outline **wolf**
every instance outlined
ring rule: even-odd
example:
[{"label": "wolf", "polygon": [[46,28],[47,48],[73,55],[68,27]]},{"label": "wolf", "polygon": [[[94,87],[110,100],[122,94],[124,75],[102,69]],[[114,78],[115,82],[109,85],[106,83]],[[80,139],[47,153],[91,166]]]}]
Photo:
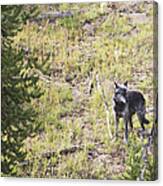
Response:
[{"label": "wolf", "polygon": [[113,100],[113,107],[115,123],[116,134],[115,132],[116,139],[118,136],[118,131],[119,119],[122,118],[123,118],[125,127],[125,132],[124,139],[127,144],[128,142],[128,125],[129,123],[132,131],[133,128],[132,115],[137,114],[139,121],[143,131],[145,130],[144,124],[149,124],[149,120],[147,120],[145,116],[146,112],[145,99],[142,93],[138,91],[130,90],[129,91],[128,84],[127,80],[124,84],[123,84],[119,84],[116,82],[114,82],[115,87],[114,91]]}]

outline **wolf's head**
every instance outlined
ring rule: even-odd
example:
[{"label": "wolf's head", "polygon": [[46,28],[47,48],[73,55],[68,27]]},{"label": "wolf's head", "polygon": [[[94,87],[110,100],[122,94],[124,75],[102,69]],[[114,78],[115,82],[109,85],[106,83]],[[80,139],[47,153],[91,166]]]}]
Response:
[{"label": "wolf's head", "polygon": [[115,82],[114,83],[115,88],[114,91],[114,95],[113,99],[115,103],[121,103],[126,104],[127,100],[127,96],[128,86],[127,87],[128,83],[127,81],[123,84],[119,84]]}]

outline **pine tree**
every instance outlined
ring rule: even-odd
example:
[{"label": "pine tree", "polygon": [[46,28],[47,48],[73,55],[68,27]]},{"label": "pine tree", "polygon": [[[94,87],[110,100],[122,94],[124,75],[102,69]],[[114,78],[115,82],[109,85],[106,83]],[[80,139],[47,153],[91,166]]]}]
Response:
[{"label": "pine tree", "polygon": [[16,50],[13,46],[13,39],[22,28],[28,19],[36,15],[37,11],[37,7],[33,6],[26,6],[6,5],[1,7],[1,82],[2,80],[1,89],[1,128],[1,168],[2,176],[17,176],[17,167],[20,162],[25,159],[26,153],[22,151],[23,141],[29,136],[34,134],[39,126],[40,125],[33,124],[37,117],[37,113],[31,104],[31,100],[39,98],[42,94],[42,92],[38,85],[38,78],[33,72],[37,59],[33,58],[31,55],[27,55],[23,49],[18,49]]}]

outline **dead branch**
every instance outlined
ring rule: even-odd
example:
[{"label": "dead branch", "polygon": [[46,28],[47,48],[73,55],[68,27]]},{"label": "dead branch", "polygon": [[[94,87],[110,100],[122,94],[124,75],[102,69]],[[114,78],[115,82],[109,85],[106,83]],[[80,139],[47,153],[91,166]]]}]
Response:
[{"label": "dead branch", "polygon": [[77,145],[74,145],[74,146],[67,148],[62,149],[57,152],[58,151],[50,151],[42,153],[34,157],[30,160],[25,160],[20,163],[20,166],[25,166],[33,164],[34,160],[36,159],[40,160],[41,159],[45,159],[43,158],[50,159],[50,158],[58,155],[62,155],[61,156],[70,154],[74,153],[79,150],[83,150],[84,146],[85,145],[79,145],[81,146]]},{"label": "dead branch", "polygon": [[53,156],[58,155],[56,154],[61,155],[66,155],[74,153],[78,150],[82,150],[83,148],[82,144],[81,146],[75,145],[73,146],[68,148],[62,149],[58,152],[57,151],[53,151],[42,153],[41,156],[43,158],[47,158],[48,159],[52,157]]}]

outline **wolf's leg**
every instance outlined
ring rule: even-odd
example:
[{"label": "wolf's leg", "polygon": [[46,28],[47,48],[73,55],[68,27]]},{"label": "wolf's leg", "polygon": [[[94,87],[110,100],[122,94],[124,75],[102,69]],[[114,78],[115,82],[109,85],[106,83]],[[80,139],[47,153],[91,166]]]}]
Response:
[{"label": "wolf's leg", "polygon": [[129,120],[131,131],[133,128],[132,116],[130,114]]},{"label": "wolf's leg", "polygon": [[143,130],[145,130],[144,123],[144,118],[145,118],[143,113],[141,111],[137,113],[138,118],[140,123]]},{"label": "wolf's leg", "polygon": [[125,143],[128,143],[128,118],[126,117],[124,118],[125,130],[125,134],[124,139]]},{"label": "wolf's leg", "polygon": [[115,123],[115,136],[117,139],[118,135],[118,131],[119,121],[119,116],[115,113],[114,117]]}]

